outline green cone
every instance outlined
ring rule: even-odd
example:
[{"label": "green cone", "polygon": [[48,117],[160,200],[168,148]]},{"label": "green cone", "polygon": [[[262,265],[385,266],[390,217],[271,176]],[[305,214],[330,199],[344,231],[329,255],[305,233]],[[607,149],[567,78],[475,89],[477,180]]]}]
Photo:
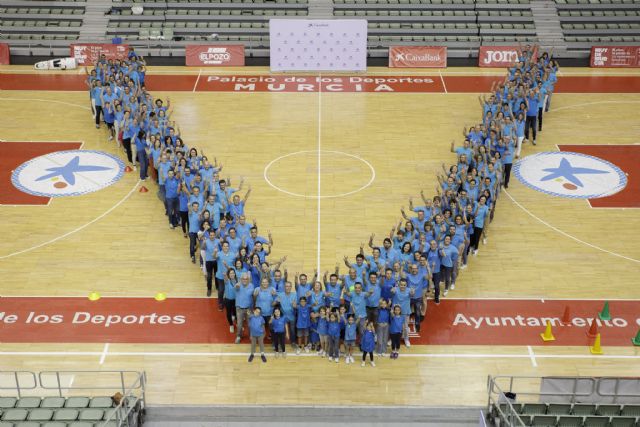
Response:
[{"label": "green cone", "polygon": [[602,310],[598,315],[601,320],[610,320],[611,318],[610,312],[609,309],[609,301],[605,302],[604,306]]},{"label": "green cone", "polygon": [[636,346],[640,346],[640,330],[638,330],[638,332],[635,337],[631,339],[632,343]]}]

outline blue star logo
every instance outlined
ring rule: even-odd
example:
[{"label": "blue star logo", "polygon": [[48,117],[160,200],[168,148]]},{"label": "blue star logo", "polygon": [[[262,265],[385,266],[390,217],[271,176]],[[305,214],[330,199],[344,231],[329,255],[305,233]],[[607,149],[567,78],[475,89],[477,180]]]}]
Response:
[{"label": "blue star logo", "polygon": [[76,180],[75,174],[81,172],[86,172],[111,170],[112,168],[102,166],[90,165],[80,165],[80,160],[79,156],[76,156],[65,165],[58,167],[54,167],[45,169],[48,173],[36,179],[36,181],[41,181],[55,177],[60,176],[70,185],[74,185]]},{"label": "blue star logo", "polygon": [[583,183],[575,176],[579,174],[607,174],[611,172],[607,171],[580,167],[573,167],[567,159],[563,157],[558,167],[556,168],[546,168],[542,170],[549,173],[549,174],[541,178],[541,181],[547,181],[558,178],[564,178],[579,187],[584,187]]}]

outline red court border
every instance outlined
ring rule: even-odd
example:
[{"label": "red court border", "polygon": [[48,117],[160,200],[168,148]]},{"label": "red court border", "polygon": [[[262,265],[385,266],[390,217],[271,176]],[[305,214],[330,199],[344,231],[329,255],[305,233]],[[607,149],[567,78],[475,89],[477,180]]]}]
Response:
[{"label": "red court border", "polygon": [[[396,76],[371,74],[359,76],[322,76],[328,78],[348,77],[369,78],[403,78],[430,79],[434,82],[427,86],[393,83],[389,84],[393,92],[405,92],[422,93],[426,92],[445,93],[480,93],[489,91],[493,82],[504,81],[498,76],[470,75],[466,76],[438,75],[400,75]],[[80,91],[88,90],[85,83],[86,76],[77,74],[36,74],[2,73],[0,77],[0,90]],[[563,76],[556,85],[556,93],[640,93],[640,76]],[[231,77],[245,78],[249,75],[218,74],[206,75],[169,75],[150,74],[145,78],[148,89],[155,91],[187,91],[191,92],[216,91],[233,91],[233,89],[211,86],[208,78],[215,76],[222,78]],[[258,74],[254,76],[271,77],[277,80],[294,77],[315,78],[316,75],[301,74],[295,75]],[[360,91],[346,90],[341,92],[374,92],[374,86],[369,86]],[[322,90],[328,92],[333,92],[326,86],[331,83],[325,83]],[[267,89],[256,88],[256,92],[267,91]],[[299,90],[282,90],[282,92],[296,92]],[[379,93],[390,93],[386,89]],[[317,86],[311,92],[318,91]]]}]

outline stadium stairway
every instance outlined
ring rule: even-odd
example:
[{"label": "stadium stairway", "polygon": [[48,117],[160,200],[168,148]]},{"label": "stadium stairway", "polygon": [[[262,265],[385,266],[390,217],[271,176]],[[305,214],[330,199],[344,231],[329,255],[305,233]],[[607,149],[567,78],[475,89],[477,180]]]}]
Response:
[{"label": "stadium stairway", "polygon": [[553,47],[556,55],[562,57],[566,52],[567,48],[556,7],[554,0],[531,0],[530,5],[536,28],[536,33],[542,49],[547,50]]},{"label": "stadium stairway", "polygon": [[[145,427],[218,427],[222,426],[245,427],[271,427],[338,426],[362,426],[383,425],[387,427],[434,427],[438,426],[451,427],[478,427],[482,408],[476,407],[420,407],[328,406],[147,406],[146,413]],[[318,401],[322,401],[322,396],[318,396]]]},{"label": "stadium stairway", "polygon": [[308,7],[308,19],[332,19],[333,15],[333,0],[309,0]]},{"label": "stadium stairway", "polygon": [[83,41],[91,41],[104,39],[107,29],[108,20],[105,16],[105,13],[111,8],[111,4],[112,3],[98,0],[87,0],[85,8],[84,20],[80,32],[79,39]]}]

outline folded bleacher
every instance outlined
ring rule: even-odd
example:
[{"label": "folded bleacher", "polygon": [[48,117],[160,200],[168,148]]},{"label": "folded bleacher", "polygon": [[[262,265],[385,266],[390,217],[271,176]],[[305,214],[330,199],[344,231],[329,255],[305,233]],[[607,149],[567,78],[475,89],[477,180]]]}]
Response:
[{"label": "folded bleacher", "polygon": [[580,50],[589,49],[592,44],[616,45],[635,44],[640,43],[640,2],[633,0],[555,0],[557,12],[559,16],[564,38],[569,50]]},{"label": "folded bleacher", "polygon": [[0,40],[13,40],[44,41],[63,40],[72,41],[78,39],[85,9],[84,2],[68,0],[64,1],[15,1],[7,0],[0,3]]}]

